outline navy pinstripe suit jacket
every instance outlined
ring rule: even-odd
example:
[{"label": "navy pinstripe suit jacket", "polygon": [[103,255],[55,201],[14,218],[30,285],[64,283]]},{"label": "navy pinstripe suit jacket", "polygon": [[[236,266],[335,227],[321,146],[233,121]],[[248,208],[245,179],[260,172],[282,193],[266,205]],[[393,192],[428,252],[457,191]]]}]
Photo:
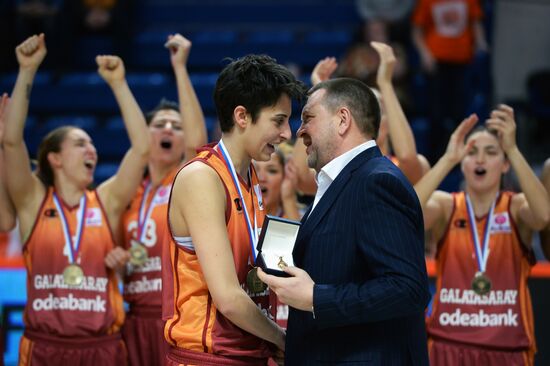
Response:
[{"label": "navy pinstripe suit jacket", "polygon": [[424,312],[430,297],[424,257],[423,221],[420,204],[412,186],[397,167],[381,154],[376,146],[357,155],[339,174],[308,217],[304,216],[293,253],[295,265],[307,271],[315,283],[314,294],[315,319],[310,313],[290,308],[286,345],[285,365],[428,365]]}]

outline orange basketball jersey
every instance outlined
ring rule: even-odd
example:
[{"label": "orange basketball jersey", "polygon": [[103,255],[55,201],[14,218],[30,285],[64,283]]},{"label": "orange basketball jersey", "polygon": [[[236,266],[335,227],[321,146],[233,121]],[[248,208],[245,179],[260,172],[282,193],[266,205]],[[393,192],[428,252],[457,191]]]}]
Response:
[{"label": "orange basketball jersey", "polygon": [[[163,310],[163,315],[167,321],[165,327],[165,339],[173,346],[193,351],[228,357],[254,359],[264,359],[270,356],[269,343],[239,328],[223,316],[214,305],[190,237],[173,239],[170,243],[169,262],[163,267],[164,295],[164,304],[173,308]],[[251,294],[246,287],[246,276],[250,269],[251,245],[243,211],[244,207],[242,203],[229,171],[222,157],[218,146],[201,151],[193,161],[199,161],[212,167],[218,174],[225,187],[227,196],[226,222],[228,235],[231,245],[236,272],[241,286],[266,314],[276,311],[269,305],[269,291],[267,290],[259,294]],[[256,226],[261,228],[265,215],[262,203],[258,196],[259,184],[256,174],[251,164],[251,186],[246,185],[239,177],[239,183],[252,225],[256,216]]]},{"label": "orange basketball jersey", "polygon": [[487,225],[487,215],[480,219],[476,218],[476,230],[482,244],[486,225],[490,233],[488,248],[489,252],[485,273],[491,282],[491,290],[485,295],[477,295],[472,288],[472,281],[479,269],[467,210],[465,192],[453,194],[454,210],[451,216],[446,233],[440,243],[436,255],[437,281],[432,313],[427,323],[428,334],[435,339],[440,339],[496,349],[509,350],[535,350],[533,314],[527,282],[531,267],[534,263],[532,253],[520,240],[516,225],[510,213],[510,204],[514,192],[502,192],[498,197],[491,222]]},{"label": "orange basketball jersey", "polygon": [[[173,180],[179,168],[167,174],[157,188],[148,188],[150,183],[149,179],[144,180],[130,206],[123,216],[122,221],[123,228],[122,232],[124,236],[123,241],[126,249],[130,248],[132,240],[137,240],[147,249],[148,258],[144,266],[136,267],[128,263],[124,286],[124,300],[132,306],[155,306],[160,309],[162,302],[161,292],[162,288],[161,269],[161,259],[164,245],[168,246],[170,239],[167,223],[167,211],[170,192]],[[141,238],[138,238],[138,232],[140,208],[144,219],[150,210],[148,218],[143,225]],[[147,196],[144,202],[143,197],[147,192]]]},{"label": "orange basketball jersey", "polygon": [[[118,331],[124,319],[123,305],[115,274],[112,270],[107,269],[103,259],[114,246],[114,240],[103,208],[95,191],[85,191],[87,201],[81,242],[76,261],[83,271],[84,279],[80,285],[74,286],[67,285],[63,279],[63,271],[70,263],[69,249],[66,245],[60,216],[53,199],[54,188],[49,187],[38,213],[34,227],[23,248],[23,252],[27,274],[27,302],[24,315],[25,327],[30,330],[57,336],[93,336],[111,334]],[[74,238],[77,225],[77,212],[80,207],[69,207],[60,199],[61,207],[67,220],[70,233]]]}]

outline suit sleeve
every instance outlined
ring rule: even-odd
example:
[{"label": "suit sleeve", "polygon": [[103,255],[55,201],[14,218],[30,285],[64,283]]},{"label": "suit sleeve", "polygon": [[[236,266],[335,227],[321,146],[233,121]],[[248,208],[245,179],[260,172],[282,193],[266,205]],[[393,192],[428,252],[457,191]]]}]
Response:
[{"label": "suit sleeve", "polygon": [[422,215],[418,199],[404,178],[388,173],[371,174],[361,181],[351,200],[350,209],[357,213],[352,225],[354,245],[365,264],[363,281],[337,285],[315,284],[314,295],[315,322],[319,329],[381,321],[394,318],[406,317],[423,312],[430,298],[424,256],[424,247]]}]

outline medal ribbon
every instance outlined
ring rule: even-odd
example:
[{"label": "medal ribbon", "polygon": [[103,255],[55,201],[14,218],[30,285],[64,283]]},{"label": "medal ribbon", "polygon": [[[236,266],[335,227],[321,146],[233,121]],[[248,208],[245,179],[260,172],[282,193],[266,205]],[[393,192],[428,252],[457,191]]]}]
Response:
[{"label": "medal ribbon", "polygon": [[86,208],[87,202],[85,193],[81,198],[79,204],[79,208],[77,212],[77,225],[76,238],[74,243],[68,227],[68,222],[59,199],[56,193],[54,191],[53,196],[53,200],[57,210],[59,212],[64,236],[65,240],[65,245],[69,247],[70,263],[72,264],[76,262],[77,257],[84,229],[85,218]]},{"label": "medal ribbon", "polygon": [[[256,211],[253,204],[254,218],[254,229],[251,222],[243,195],[239,183],[237,174],[230,156],[222,140],[221,139],[218,145],[220,149],[221,154],[225,161],[232,178],[234,185],[236,188],[243,207],[244,215],[247,226],[247,230],[249,235],[250,244],[252,249],[251,252],[253,259],[253,263],[254,265],[257,256],[256,249],[256,245],[258,241],[258,233]],[[249,180],[252,188],[252,179],[249,166],[248,172]],[[252,192],[252,198],[254,195]],[[253,189],[250,191],[253,192]]]},{"label": "medal ribbon", "polygon": [[470,229],[474,243],[474,247],[479,270],[482,273],[484,273],[486,269],[487,261],[489,254],[489,250],[488,246],[490,234],[490,224],[492,221],[495,206],[497,198],[494,199],[492,203],[490,208],[485,226],[484,231],[483,243],[481,244],[479,239],[473,206],[469,196],[466,192],[466,202],[468,217],[470,225]]},{"label": "medal ribbon", "polygon": [[137,238],[140,243],[143,243],[146,234],[146,230],[144,230],[154,207],[154,203],[160,184],[155,190],[151,202],[147,206],[147,199],[151,190],[152,184],[153,183],[149,182],[146,187],[143,195],[141,200],[139,212],[138,217]]}]

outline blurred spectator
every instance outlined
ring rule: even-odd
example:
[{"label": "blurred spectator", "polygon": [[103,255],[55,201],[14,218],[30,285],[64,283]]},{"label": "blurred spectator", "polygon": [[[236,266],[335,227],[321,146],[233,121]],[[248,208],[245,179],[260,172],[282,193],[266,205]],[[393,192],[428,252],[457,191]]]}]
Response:
[{"label": "blurred spectator", "polygon": [[77,39],[84,36],[106,36],[112,39],[113,44],[113,48],[112,52],[124,59],[129,59],[130,46],[133,28],[133,14],[134,6],[132,1],[128,0],[73,0],[69,2],[68,13],[73,22],[72,26],[75,31],[72,42],[74,45]]},{"label": "blurred spectator", "polygon": [[356,6],[358,13],[364,22],[363,29],[363,39],[377,42],[388,43],[393,40],[403,44],[409,43],[405,36],[408,34],[408,22],[404,21],[411,11],[413,4],[413,0],[356,0]]},{"label": "blurred spectator", "polygon": [[342,76],[355,78],[364,82],[371,87],[376,87],[376,73],[379,63],[377,52],[370,45],[371,41],[381,42],[390,45],[393,49],[397,60],[393,76],[393,82],[396,93],[407,114],[411,113],[412,104],[408,95],[408,73],[407,46],[410,42],[410,24],[408,17],[413,6],[413,0],[356,0],[356,8],[363,22],[353,44],[339,62],[339,67],[334,76]]},{"label": "blurred spectator", "polygon": [[413,16],[413,41],[419,53],[422,68],[427,77],[429,93],[429,115],[431,126],[431,141],[430,160],[433,164],[444,152],[445,144],[454,128],[465,114],[467,93],[466,88],[467,70],[473,59],[475,51],[487,51],[487,44],[481,23],[482,11],[478,0],[419,0]]}]

